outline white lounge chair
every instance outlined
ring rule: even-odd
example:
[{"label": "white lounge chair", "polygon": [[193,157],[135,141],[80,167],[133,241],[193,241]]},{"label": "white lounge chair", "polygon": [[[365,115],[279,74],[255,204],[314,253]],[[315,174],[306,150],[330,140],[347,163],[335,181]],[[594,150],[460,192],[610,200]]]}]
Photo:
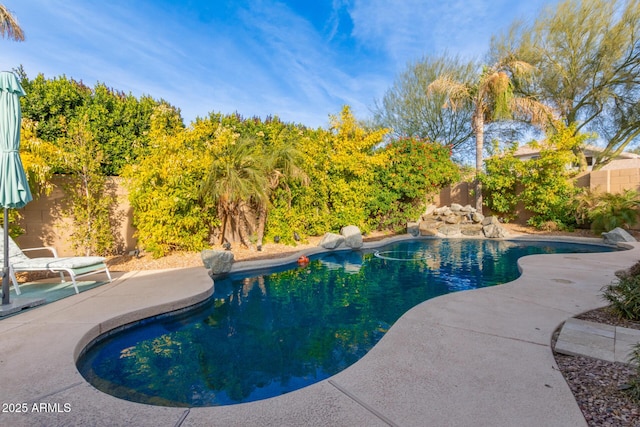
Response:
[{"label": "white lounge chair", "polygon": [[[9,266],[10,276],[17,294],[20,295],[21,293],[15,274],[17,272],[47,271],[60,273],[61,282],[65,282],[64,272],[68,273],[71,279],[76,293],[79,293],[76,280],[78,278],[90,275],[105,272],[110,282],[112,281],[110,273],[103,257],[91,256],[63,257],[58,257],[55,248],[49,246],[36,248],[20,249],[10,236],[9,238]],[[33,251],[37,250],[47,250],[51,252],[53,256],[32,258],[27,257],[23,252]],[[3,235],[3,231],[0,227],[0,265],[3,265],[4,256],[3,252],[4,250],[2,242]]]}]

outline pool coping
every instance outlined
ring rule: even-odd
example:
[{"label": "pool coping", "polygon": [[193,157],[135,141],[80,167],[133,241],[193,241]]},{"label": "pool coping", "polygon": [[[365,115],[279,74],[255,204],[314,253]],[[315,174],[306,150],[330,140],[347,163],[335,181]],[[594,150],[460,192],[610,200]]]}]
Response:
[{"label": "pool coping", "polygon": [[[555,365],[550,346],[551,336],[560,324],[574,315],[606,305],[598,291],[613,280],[615,271],[629,267],[640,259],[640,244],[629,243],[630,251],[594,254],[539,255],[523,257],[517,262],[523,274],[517,280],[495,287],[446,295],[424,302],[403,315],[376,346],[363,359],[332,378],[279,397],[245,404],[210,408],[168,408],[127,402],[95,390],[78,374],[74,363],[81,349],[94,337],[115,327],[167,311],[180,309],[206,299],[212,292],[211,280],[203,267],[119,274],[115,282],[0,321],[0,404],[26,404],[26,413],[0,412],[2,425],[210,425],[212,420],[221,425],[443,425],[515,425],[587,425],[569,389]],[[236,263],[232,273],[295,262],[300,253],[282,259]],[[501,240],[536,240],[602,244],[600,239],[568,238],[539,238],[527,235]],[[369,249],[414,237],[404,236],[365,244]],[[325,251],[316,249],[303,252],[308,255]]]}]

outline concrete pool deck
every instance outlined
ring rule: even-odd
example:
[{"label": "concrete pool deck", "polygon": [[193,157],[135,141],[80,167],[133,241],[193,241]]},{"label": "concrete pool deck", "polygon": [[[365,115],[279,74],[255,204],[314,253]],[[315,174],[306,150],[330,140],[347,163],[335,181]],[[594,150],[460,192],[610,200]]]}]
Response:
[{"label": "concrete pool deck", "polygon": [[212,293],[211,281],[204,267],[116,274],[112,283],[0,320],[0,425],[13,426],[291,426],[313,425],[350,426],[587,426],[570,389],[557,368],[550,345],[552,335],[561,323],[577,314],[606,305],[599,290],[615,278],[614,273],[640,260],[640,243],[632,243],[628,251],[591,254],[536,255],[519,259],[522,275],[513,282],[489,288],[449,294],[422,303],[403,315],[365,357],[334,377],[280,397],[233,406],[200,408],[159,407],[123,401],[95,389],[83,379],[74,366],[77,355],[92,338],[117,326],[201,301]]}]

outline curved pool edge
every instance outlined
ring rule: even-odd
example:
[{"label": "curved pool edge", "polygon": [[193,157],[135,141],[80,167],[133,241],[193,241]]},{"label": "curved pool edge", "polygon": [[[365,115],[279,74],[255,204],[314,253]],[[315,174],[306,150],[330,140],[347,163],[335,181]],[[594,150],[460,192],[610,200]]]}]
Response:
[{"label": "curved pool edge", "polygon": [[[197,268],[202,277],[202,282],[198,281],[197,283],[202,283],[204,289],[196,289],[195,293],[179,297],[175,300],[159,302],[157,305],[147,305],[134,310],[105,320],[94,326],[88,330],[74,348],[73,358],[76,363],[88,347],[94,342],[120,330],[128,327],[146,319],[161,315],[170,315],[173,313],[189,309],[207,300],[214,292],[213,280],[209,276],[204,268]],[[140,272],[132,272],[132,274],[127,274],[121,279],[122,283],[134,278],[136,274],[140,274]],[[165,273],[177,270],[173,269],[169,270],[160,271],[160,274]]]},{"label": "curved pool edge", "polygon": [[[289,255],[279,258],[256,260],[244,260],[234,262],[230,272],[231,274],[235,273],[246,272],[296,263],[300,256],[310,256],[327,253],[336,252],[349,251],[354,249],[347,247],[343,247],[336,249],[326,249],[318,246],[318,247],[303,249],[293,252]],[[551,242],[555,241],[588,244],[603,246],[607,246],[601,238],[595,238],[564,236],[538,236],[522,234],[517,234],[494,240],[505,241],[547,241]],[[380,240],[363,242],[363,247],[354,250],[367,249],[374,249],[394,243],[411,240],[468,240],[472,239],[481,240],[485,237],[478,236],[456,237],[443,239],[439,237],[429,236],[413,236],[408,234],[404,234],[384,238]]]},{"label": "curved pool edge", "polygon": [[[632,250],[614,254],[574,254],[573,265],[566,266],[567,259],[550,260],[535,257],[558,257],[562,255],[538,255],[524,261],[522,277],[505,285],[443,296],[423,303],[406,313],[362,360],[330,379],[277,398],[233,406],[189,409],[158,407],[123,401],[95,390],[78,375],[72,354],[87,332],[114,319],[123,320],[131,306],[140,310],[194,297],[204,291],[196,286],[178,289],[171,280],[193,276],[210,280],[203,267],[197,272],[157,272],[129,277],[91,298],[72,298],[0,322],[0,332],[5,346],[2,367],[5,386],[0,391],[0,401],[71,403],[72,410],[67,413],[0,414],[13,425],[64,423],[102,425],[125,424],[135,418],[142,425],[208,425],[213,418],[221,425],[276,424],[284,425],[315,424],[384,425],[386,420],[397,424],[418,425],[442,423],[445,418],[451,425],[512,425],[517,420],[519,425],[581,425],[584,421],[560,373],[553,370],[553,358],[548,342],[554,325],[594,305],[605,305],[598,298],[599,289],[617,270],[629,267],[640,258],[640,244],[630,244]],[[114,311],[114,302],[123,300],[127,302]]]},{"label": "curved pool edge", "polygon": [[[235,261],[230,272],[233,273],[245,272],[267,268],[276,267],[296,263],[300,256],[310,256],[327,253],[336,252],[350,251],[354,249],[347,247],[343,247],[336,249],[326,249],[319,246],[318,247],[303,249],[293,252],[289,255],[282,257],[270,259]],[[363,242],[362,248],[355,249],[373,249],[393,243],[408,240],[437,240],[440,238],[434,237],[415,237],[407,234],[389,237],[379,240],[367,242]]]}]

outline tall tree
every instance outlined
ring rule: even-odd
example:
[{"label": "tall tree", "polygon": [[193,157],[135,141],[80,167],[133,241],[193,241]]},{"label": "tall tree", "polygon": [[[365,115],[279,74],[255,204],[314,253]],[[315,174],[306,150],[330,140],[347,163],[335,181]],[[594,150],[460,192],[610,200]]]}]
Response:
[{"label": "tall tree", "polygon": [[25,38],[24,33],[17,20],[13,15],[4,5],[0,4],[0,33],[4,39],[7,37],[13,40],[18,41],[24,41]]},{"label": "tall tree", "polygon": [[427,94],[436,93],[444,94],[447,100],[444,106],[450,108],[454,111],[471,108],[471,126],[475,136],[475,160],[476,168],[475,191],[476,209],[482,211],[482,191],[479,177],[483,169],[484,135],[485,125],[493,121],[519,119],[529,121],[535,124],[546,124],[552,116],[549,109],[531,98],[514,96],[511,81],[512,76],[523,76],[531,73],[531,68],[529,64],[519,61],[504,61],[484,68],[477,81],[472,84],[468,82],[456,80],[454,76],[448,75],[442,75],[431,83],[428,88]]},{"label": "tall tree", "polygon": [[94,136],[89,129],[87,116],[73,120],[69,125],[69,131],[62,146],[64,153],[65,170],[70,174],[68,183],[64,186],[68,204],[66,212],[73,220],[73,230],[71,238],[74,247],[86,255],[105,255],[114,253],[121,242],[116,241],[118,234],[113,231],[120,225],[113,214],[117,200],[112,185],[110,191],[107,177],[101,172],[100,167],[103,154]]},{"label": "tall tree", "polygon": [[471,128],[471,109],[455,111],[440,108],[446,102],[445,94],[432,92],[425,96],[429,85],[440,76],[447,75],[458,81],[470,84],[476,77],[476,65],[470,62],[464,63],[459,58],[446,55],[436,57],[425,56],[422,60],[410,64],[396,79],[392,87],[388,89],[381,101],[374,106],[374,120],[379,127],[392,129],[392,135],[398,138],[417,138],[451,146],[456,154],[474,134]]},{"label": "tall tree", "polygon": [[246,137],[237,137],[231,129],[225,127],[221,129],[216,142],[217,149],[213,160],[201,187],[201,194],[210,197],[215,201],[221,225],[220,243],[222,243],[228,233],[237,233],[243,245],[250,246],[250,242],[247,230],[247,220],[246,215],[252,202],[258,204],[267,203],[268,196],[267,191],[268,186],[262,157],[257,149],[255,141]]},{"label": "tall tree", "polygon": [[308,175],[301,169],[302,159],[302,155],[296,146],[297,139],[291,137],[290,132],[284,130],[280,134],[280,138],[270,147],[265,148],[269,151],[262,152],[262,162],[267,184],[265,198],[257,198],[258,210],[257,245],[259,251],[262,246],[270,201],[275,190],[280,187],[285,187],[288,191],[288,186],[287,181],[291,179],[297,180],[306,184],[308,181]]},{"label": "tall tree", "polygon": [[576,122],[575,132],[596,131],[606,143],[606,147],[596,160],[594,169],[601,168],[629,145],[640,140],[640,0],[566,0],[551,8],[545,9],[531,25],[516,21],[508,32],[492,40],[492,54],[496,59],[512,55],[536,67],[537,79],[525,81],[514,79],[515,90],[522,94],[535,97],[557,110],[567,127]]}]

